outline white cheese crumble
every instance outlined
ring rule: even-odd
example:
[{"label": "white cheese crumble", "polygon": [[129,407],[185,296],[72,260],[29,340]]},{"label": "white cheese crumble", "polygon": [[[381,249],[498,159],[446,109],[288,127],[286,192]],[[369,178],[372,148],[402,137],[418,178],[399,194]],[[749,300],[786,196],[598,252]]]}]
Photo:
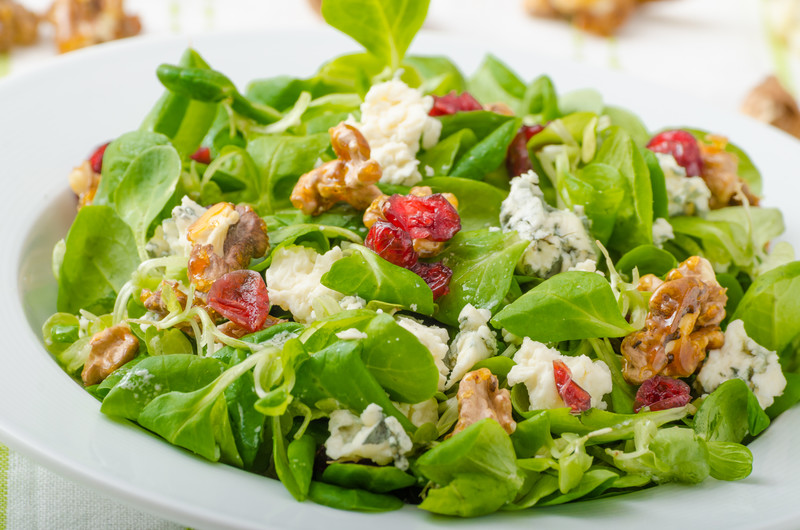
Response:
[{"label": "white cheese crumble", "polygon": [[409,437],[397,419],[384,414],[381,407],[374,403],[367,406],[359,417],[346,410],[336,410],[331,413],[329,424],[330,435],[325,444],[326,453],[330,459],[356,461],[362,459],[369,459],[379,465],[386,465],[393,461],[396,467],[407,470],[408,462],[405,455],[411,451],[413,445]]},{"label": "white cheese crumble", "polygon": [[356,340],[369,338],[367,334],[355,328],[350,328],[339,332],[334,335],[341,340]]},{"label": "white cheese crumble", "polygon": [[673,229],[670,223],[665,218],[658,218],[653,222],[652,229],[653,244],[661,249],[664,243],[672,239],[675,237]]},{"label": "white cheese crumble", "polygon": [[438,387],[439,391],[444,391],[449,370],[444,361],[445,357],[448,352],[449,335],[445,329],[434,326],[426,326],[414,319],[402,316],[395,317],[398,324],[411,333],[429,350],[434,360],[434,362],[439,372],[439,378]]},{"label": "white cheese crumble", "polygon": [[573,271],[594,272],[602,275],[602,272],[597,272],[597,262],[593,259],[588,259],[583,261],[576,264],[568,269],[569,271]]},{"label": "white cheese crumble", "polygon": [[664,174],[665,181],[668,198],[668,212],[670,216],[691,215],[703,215],[709,211],[709,201],[711,193],[704,180],[700,176],[688,177],[684,168],[677,163],[672,155],[661,153],[654,153]]},{"label": "white cheese crumble", "polygon": [[477,363],[496,355],[498,351],[496,337],[487,324],[491,317],[491,312],[487,309],[477,309],[468,303],[461,311],[458,318],[459,326],[459,332],[454,339],[444,360],[445,364],[452,368],[445,388],[449,388],[460,381],[467,372]]},{"label": "white cheese crumble", "polygon": [[350,123],[360,130],[368,142],[371,150],[371,158],[377,161],[382,169],[381,183],[388,184],[412,186],[418,183],[422,177],[418,170],[419,161],[415,158],[421,144],[425,149],[429,149],[437,143],[441,130],[441,122],[427,115],[433,105],[433,97],[424,96],[421,91],[411,88],[399,79],[394,79],[386,82],[373,85],[369,90],[361,107],[361,123]]},{"label": "white cheese crumble", "polygon": [[427,400],[416,404],[398,403],[393,403],[397,409],[405,415],[415,426],[420,427],[427,423],[431,423],[435,425],[438,421],[439,417],[438,412],[438,402],[434,397]]},{"label": "white cheese crumble", "polygon": [[525,338],[520,348],[514,356],[515,365],[510,371],[507,377],[509,386],[524,383],[528,391],[531,410],[562,408],[567,406],[560,396],[555,383],[553,361],[561,361],[570,369],[573,381],[591,395],[591,407],[605,410],[606,405],[602,400],[604,395],[612,391],[612,381],[610,369],[602,360],[593,361],[584,355],[574,357],[561,355],[557,349],[549,348],[544,344]]},{"label": "white cheese crumble", "polygon": [[170,218],[164,220],[156,229],[153,238],[148,242],[146,249],[150,254],[157,257],[171,255],[189,257],[191,250],[192,244],[187,237],[188,228],[206,212],[206,208],[191,200],[187,195],[181,199],[181,204],[173,209]]},{"label": "white cheese crumble", "polygon": [[508,197],[502,202],[500,220],[504,232],[516,231],[521,238],[531,241],[516,267],[520,273],[544,278],[548,278],[558,273],[566,271],[582,262],[596,259],[595,251],[583,220],[574,212],[567,210],[559,210],[548,205],[538,184],[538,177],[532,170],[511,180],[511,187]]},{"label": "white cheese crumble", "polygon": [[746,382],[757,398],[762,408],[766,409],[774,402],[774,398],[782,394],[786,385],[786,380],[782,372],[776,352],[768,350],[757,343],[747,335],[742,320],[737,319],[729,323],[725,333],[725,340],[721,349],[710,350],[706,359],[696,379],[705,392],[712,392],[724,382],[737,377]]},{"label": "white cheese crumble", "polygon": [[356,295],[349,295],[344,297],[339,301],[339,305],[344,311],[351,310],[363,309],[367,304],[366,300]]},{"label": "white cheese crumble", "polygon": [[266,282],[270,301],[291,313],[297,322],[307,324],[315,320],[312,304],[313,300],[323,295],[327,295],[338,301],[343,299],[344,295],[320,284],[321,277],[329,271],[334,262],[343,257],[342,250],[336,246],[322,256],[312,249],[301,246],[279,248],[274,252],[271,265],[266,272]]}]

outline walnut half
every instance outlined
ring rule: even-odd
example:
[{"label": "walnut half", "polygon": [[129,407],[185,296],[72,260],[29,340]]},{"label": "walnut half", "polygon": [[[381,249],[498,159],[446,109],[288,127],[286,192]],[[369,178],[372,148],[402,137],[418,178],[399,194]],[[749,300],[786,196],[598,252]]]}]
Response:
[{"label": "walnut half", "polygon": [[482,368],[468,373],[461,380],[457,396],[459,407],[459,418],[451,436],[460,432],[477,421],[488,418],[495,419],[509,435],[516,430],[516,424],[512,416],[512,409],[509,390],[505,389],[499,389],[498,379],[486,368]]},{"label": "walnut half", "polygon": [[660,283],[649,275],[642,278],[640,290],[654,290],[649,302],[649,311],[646,322],[646,328],[628,335],[622,342],[623,374],[626,380],[634,384],[639,384],[656,375],[675,377],[687,377],[695,372],[698,366],[705,358],[707,349],[720,348],[725,340],[719,325],[725,316],[726,290],[717,282],[711,264],[703,258],[692,256],[668,273],[665,282]]},{"label": "walnut half", "polygon": [[300,177],[292,192],[290,199],[293,205],[308,215],[319,215],[340,202],[346,202],[358,210],[365,210],[382,193],[375,184],[380,180],[382,172],[378,163],[370,158],[371,152],[367,141],[357,128],[342,122],[329,130],[332,147],[338,158],[323,164]]},{"label": "walnut half", "polygon": [[84,366],[81,376],[85,386],[89,386],[100,383],[114,371],[134,358],[139,348],[139,341],[133,334],[127,324],[118,324],[95,334],[90,341],[90,353]]}]

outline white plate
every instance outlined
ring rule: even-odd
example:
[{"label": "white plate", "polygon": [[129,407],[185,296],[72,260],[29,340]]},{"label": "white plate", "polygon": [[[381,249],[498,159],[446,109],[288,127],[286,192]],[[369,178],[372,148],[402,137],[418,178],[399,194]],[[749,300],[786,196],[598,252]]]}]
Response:
[{"label": "white plate", "polygon": [[[755,470],[748,479],[734,484],[709,480],[698,486],[667,485],[616,498],[469,520],[437,518],[412,507],[386,514],[370,515],[332,510],[309,502],[297,504],[278,482],[225,466],[206,462],[131,425],[100,414],[98,402],[64,374],[43,349],[38,329],[55,307],[55,285],[50,273],[50,253],[53,243],[67,232],[75,206],[66,182],[67,172],[97,145],[137,126],[162,90],[153,73],[159,62],[175,62],[190,41],[184,37],[115,43],[60,58],[47,67],[0,83],[0,146],[4,191],[1,239],[0,288],[4,299],[0,309],[0,440],[54,470],[153,513],[189,525],[207,528],[316,528],[320,526],[391,530],[426,528],[443,525],[474,528],[497,524],[509,529],[566,525],[572,530],[606,527],[642,529],[709,527],[746,528],[795,528],[800,514],[800,460],[795,444],[800,431],[800,408],[785,413],[752,446]],[[712,111],[686,97],[604,71],[543,60],[522,50],[488,49],[486,45],[422,35],[413,46],[418,53],[449,55],[471,73],[487,50],[496,53],[528,79],[545,71],[553,77],[560,92],[587,86],[598,88],[610,103],[626,106],[639,114],[651,128],[682,123],[725,133],[748,151],[765,176],[766,203],[784,208],[789,241],[800,243],[800,210],[796,204],[800,147],[793,139],[741,117]],[[356,48],[350,41],[330,31],[259,34],[223,34],[194,37],[191,42],[211,64],[230,75],[241,87],[250,79],[283,74],[308,76],[325,60]],[[535,39],[524,44],[527,49],[537,46]]]}]

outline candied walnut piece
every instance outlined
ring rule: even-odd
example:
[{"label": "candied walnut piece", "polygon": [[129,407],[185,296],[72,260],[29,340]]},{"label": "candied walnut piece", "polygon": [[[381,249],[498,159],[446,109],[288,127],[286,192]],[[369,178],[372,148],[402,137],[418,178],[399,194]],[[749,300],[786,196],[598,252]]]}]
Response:
[{"label": "candied walnut piece", "polygon": [[91,45],[136,35],[141,31],[141,25],[139,17],[125,14],[122,0],[55,0],[46,16],[55,27],[55,38],[59,52],[63,53]]},{"label": "candied walnut piece", "polygon": [[509,390],[505,389],[499,389],[498,379],[485,367],[466,374],[461,380],[457,396],[459,407],[459,419],[451,435],[455,435],[474,423],[487,418],[491,418],[497,421],[509,435],[516,430],[516,424],[512,416],[512,409]]},{"label": "candied walnut piece", "polygon": [[83,369],[81,376],[85,386],[99,384],[112,372],[134,358],[139,348],[139,341],[133,334],[127,324],[118,324],[95,334],[92,338],[90,344],[91,350]]},{"label": "candied walnut piece", "polygon": [[[266,224],[249,206],[239,205],[234,208],[239,220],[230,226],[225,235],[221,253],[217,252],[213,244],[193,243],[188,264],[188,275],[190,280],[200,292],[207,292],[215,281],[231,271],[247,268],[252,259],[264,256],[269,247]],[[189,227],[188,233],[191,241],[192,234],[198,234],[203,229],[201,221],[205,222],[205,215]]]},{"label": "candied walnut piece", "polygon": [[341,123],[329,130],[332,147],[338,158],[323,164],[300,177],[292,192],[290,199],[293,205],[308,215],[319,215],[340,202],[346,202],[358,210],[365,210],[381,193],[376,184],[381,178],[381,169],[378,163],[370,157],[370,149],[367,141],[357,128],[345,123]]},{"label": "candied walnut piece", "polygon": [[38,39],[38,27],[40,20],[39,16],[16,2],[9,0],[0,0],[0,53],[8,52],[14,45],[29,45],[35,43]]},{"label": "candied walnut piece", "polygon": [[579,29],[602,36],[611,36],[629,17],[637,5],[637,0],[525,0],[525,8],[531,15],[541,17],[561,17],[570,19]]},{"label": "candied walnut piece", "polygon": [[106,143],[97,148],[92,154],[88,160],[84,161],[81,165],[74,168],[68,177],[69,183],[72,190],[78,197],[78,210],[87,205],[92,204],[100,182],[103,159],[106,148],[110,144]]},{"label": "candied walnut piece", "polygon": [[800,139],[800,109],[794,97],[787,91],[776,77],[773,75],[768,77],[751,91],[742,103],[741,111],[749,116],[778,128]]},{"label": "candied walnut piece", "polygon": [[755,206],[759,205],[759,198],[751,193],[746,182],[741,179],[738,174],[738,156],[725,150],[728,142],[726,137],[715,135],[710,135],[706,138],[712,143],[708,144],[700,143],[700,148],[703,164],[701,176],[711,192],[711,197],[709,203],[710,209],[717,209],[732,205],[741,204],[738,191],[742,192],[750,204]]},{"label": "candied walnut piece", "polygon": [[703,258],[692,256],[671,271],[663,283],[648,281],[655,288],[649,302],[649,309],[645,329],[630,334],[622,341],[623,373],[626,380],[637,385],[656,375],[676,377],[689,377],[704,359],[707,350],[722,347],[724,336],[718,325],[725,317],[726,290],[719,285],[709,262]]},{"label": "candied walnut piece", "polygon": [[650,411],[656,411],[685,406],[691,401],[690,389],[689,385],[682,380],[656,375],[642,383],[636,394],[634,404],[634,412],[638,413],[643,407],[648,407]]}]

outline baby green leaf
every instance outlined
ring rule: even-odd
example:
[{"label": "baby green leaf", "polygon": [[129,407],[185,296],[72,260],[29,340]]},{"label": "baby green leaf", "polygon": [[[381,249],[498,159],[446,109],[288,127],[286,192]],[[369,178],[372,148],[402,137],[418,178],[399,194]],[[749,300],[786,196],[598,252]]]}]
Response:
[{"label": "baby green leaf", "polygon": [[120,216],[133,230],[140,256],[145,260],[147,256],[145,249],[150,225],[157,217],[173,194],[181,173],[181,161],[177,152],[172,146],[155,146],[145,151],[131,162],[114,194],[116,209]]},{"label": "baby green leaf", "polygon": [[347,488],[357,488],[366,490],[376,493],[384,493],[416,484],[416,479],[412,476],[395,467],[389,466],[371,466],[352,463],[340,463],[334,462],[325,469],[322,475],[322,480],[328,483]]},{"label": "baby green leaf", "polygon": [[322,285],[347,295],[357,295],[367,300],[377,300],[392,304],[423,314],[431,315],[434,309],[432,292],[422,278],[409,270],[397,266],[385,260],[367,248],[353,245],[354,253],[336,261],[331,268],[321,279]]},{"label": "baby green leaf", "polygon": [[127,224],[108,206],[86,206],[80,210],[66,238],[66,248],[60,270],[57,307],[59,311],[76,314],[81,308],[96,314],[109,313],[113,308],[117,294],[139,264],[139,260],[133,234]]},{"label": "baby green leaf", "polygon": [[585,338],[621,337],[635,330],[622,316],[610,286],[604,278],[594,273],[576,271],[559,274],[537,286],[512,303],[501,310],[491,321],[494,326],[504,328],[517,336],[524,336],[540,342],[552,342]]},{"label": "baby green leaf", "polygon": [[450,240],[450,244],[441,255],[443,263],[453,271],[450,287],[450,293],[438,299],[438,310],[435,316],[439,321],[451,325],[457,325],[459,312],[469,303],[478,308],[496,309],[503,300],[511,286],[515,265],[530,242],[521,240],[513,233],[506,233],[499,231],[489,231],[485,229],[468,232],[460,232]]},{"label": "baby green leaf", "polygon": [[381,512],[402,509],[404,502],[398,498],[391,495],[374,493],[365,490],[345,488],[322,482],[312,481],[309,493],[309,498],[316,503],[337,509],[367,512]]},{"label": "baby green leaf", "polygon": [[322,5],[322,15],[328,24],[348,35],[361,44],[371,53],[380,59],[394,71],[398,68],[412,40],[421,27],[427,15],[429,0],[325,0]]},{"label": "baby green leaf", "polygon": [[720,480],[741,480],[749,476],[752,471],[752,467],[753,457],[751,451],[745,446],[737,443],[716,441],[707,443],[710,459],[710,473],[713,478]]},{"label": "baby green leaf", "polygon": [[102,167],[102,175],[92,204],[99,205],[106,205],[113,204],[115,192],[123,178],[130,164],[145,151],[155,146],[163,146],[171,144],[169,139],[161,133],[142,131],[134,131],[122,135],[110,143],[104,153]]}]

